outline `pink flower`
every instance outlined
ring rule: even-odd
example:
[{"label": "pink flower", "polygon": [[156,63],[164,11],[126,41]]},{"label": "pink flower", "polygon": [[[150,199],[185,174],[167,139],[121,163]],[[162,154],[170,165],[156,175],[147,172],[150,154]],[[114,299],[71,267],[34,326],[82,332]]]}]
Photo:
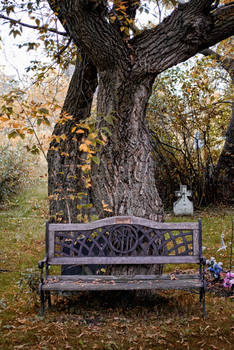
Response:
[{"label": "pink flower", "polygon": [[223,283],[225,288],[232,288],[234,285],[234,272],[228,272],[225,277],[224,279],[224,283]]}]

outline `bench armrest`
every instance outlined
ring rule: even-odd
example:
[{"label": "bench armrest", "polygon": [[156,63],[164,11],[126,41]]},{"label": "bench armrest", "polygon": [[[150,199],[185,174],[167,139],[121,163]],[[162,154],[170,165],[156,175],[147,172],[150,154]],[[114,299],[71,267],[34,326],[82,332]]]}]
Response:
[{"label": "bench armrest", "polygon": [[[44,273],[43,272],[45,264],[47,264],[47,262],[48,258],[46,256],[44,259],[38,262],[38,267],[41,271],[40,276],[41,284],[43,284],[44,280],[44,276],[43,278]],[[46,269],[46,276],[47,274],[48,266]]]},{"label": "bench armrest", "polygon": [[38,267],[39,269],[43,269],[45,264],[47,261],[47,257],[44,258],[44,259],[38,262]]},{"label": "bench armrest", "polygon": [[200,275],[203,282],[204,287],[205,289],[205,272],[206,258],[202,257],[200,259]]}]

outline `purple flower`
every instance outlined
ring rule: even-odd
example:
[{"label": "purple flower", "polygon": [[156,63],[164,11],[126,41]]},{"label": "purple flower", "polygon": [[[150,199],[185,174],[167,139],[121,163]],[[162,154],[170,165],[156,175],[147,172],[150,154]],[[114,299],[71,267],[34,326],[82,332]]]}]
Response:
[{"label": "purple flower", "polygon": [[227,273],[224,279],[224,283],[223,283],[225,288],[232,288],[234,285],[234,272],[231,272],[231,271]]}]

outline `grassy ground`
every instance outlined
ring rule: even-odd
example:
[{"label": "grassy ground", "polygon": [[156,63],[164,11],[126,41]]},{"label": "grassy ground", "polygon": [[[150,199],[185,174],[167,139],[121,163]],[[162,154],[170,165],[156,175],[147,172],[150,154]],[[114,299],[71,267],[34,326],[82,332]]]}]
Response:
[{"label": "grassy ground", "polygon": [[[70,299],[53,297],[53,306],[51,310],[46,312],[44,317],[39,317],[39,304],[35,293],[30,292],[27,281],[31,283],[32,290],[36,285],[37,276],[34,272],[38,262],[44,255],[44,240],[45,222],[47,215],[47,198],[46,179],[40,179],[39,183],[23,191],[11,204],[8,208],[0,212],[0,349],[49,349],[53,350],[68,349],[156,349],[160,350],[173,349],[186,349],[227,350],[232,349],[233,339],[233,315],[231,299],[207,294],[207,320],[202,320],[202,310],[199,300],[199,296],[184,292],[163,292],[155,296],[134,298],[131,293],[123,295],[118,293],[82,294],[78,297]],[[224,261],[224,268],[229,269],[229,252],[217,253],[217,249],[220,245],[220,233],[224,233],[226,242],[230,241],[231,235],[231,217],[234,213],[233,208],[218,207],[220,208],[209,208],[195,215],[203,218],[203,245],[207,247],[204,253],[206,257],[215,256],[218,261]],[[195,218],[183,218],[179,217],[172,221],[188,221]],[[167,221],[173,220],[168,214]]]}]

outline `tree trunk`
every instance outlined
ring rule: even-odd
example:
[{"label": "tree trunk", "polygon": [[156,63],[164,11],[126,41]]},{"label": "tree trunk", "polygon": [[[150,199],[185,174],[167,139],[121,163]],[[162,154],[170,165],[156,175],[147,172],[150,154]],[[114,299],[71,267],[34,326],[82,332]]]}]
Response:
[{"label": "tree trunk", "polygon": [[[216,196],[218,199],[233,203],[234,199],[233,197],[234,189],[234,103],[232,100],[231,105],[231,111],[232,109],[229,125],[228,125],[225,137],[225,142],[215,169],[213,177],[213,181],[216,187]],[[233,89],[234,83],[234,58],[226,56],[223,57],[216,52],[210,49],[207,49],[200,52],[206,56],[211,56],[226,70],[229,75],[231,79],[231,90]],[[232,43],[230,41],[230,46]]]},{"label": "tree trunk", "polygon": [[[98,106],[98,116],[108,115],[109,124],[104,120],[100,120],[99,128],[106,127],[110,130],[111,134],[106,143],[102,148],[98,155],[100,159],[100,165],[93,164],[92,169],[92,186],[93,202],[98,215],[101,218],[108,216],[123,215],[131,215],[148,218],[152,220],[159,221],[163,221],[163,206],[156,187],[155,180],[155,162],[153,158],[153,153],[151,136],[147,127],[145,118],[147,102],[151,93],[152,86],[154,79],[149,77],[139,82],[130,77],[125,81],[123,80],[118,86],[112,76],[118,75],[118,72],[109,72],[106,74],[102,74],[99,79]],[[161,265],[150,266],[112,266],[110,272],[114,274],[153,273],[159,273],[163,270]]]},{"label": "tree trunk", "polygon": [[217,185],[218,194],[218,198],[228,202],[233,203],[234,199],[233,192],[234,194],[234,102],[232,102],[232,114],[227,130],[226,134],[226,138],[224,146],[215,169],[215,181]]},{"label": "tree trunk", "polygon": [[[77,217],[79,214],[83,214],[84,208],[90,204],[90,194],[85,186],[84,175],[81,170],[81,166],[85,161],[85,157],[84,153],[80,151],[79,147],[84,134],[77,134],[72,128],[81,129],[76,125],[89,116],[93,99],[93,96],[97,86],[97,72],[91,61],[84,54],[81,61],[79,56],[76,61],[76,65],[68,90],[60,118],[55,126],[47,157],[48,163],[48,189],[50,204],[50,220],[56,222],[75,222],[79,221]],[[85,213],[91,213],[86,207]]]},{"label": "tree trunk", "polygon": [[[146,108],[154,79],[151,77],[139,82],[128,76],[128,81],[122,81],[120,87],[115,86],[112,77],[114,72],[108,73],[110,80],[106,74],[100,76],[98,98],[98,115],[109,115],[109,125],[100,120],[100,129],[104,124],[112,131],[110,136],[98,155],[101,161],[99,166],[95,164],[92,169],[93,202],[99,217],[104,217],[108,215],[131,215],[143,217],[158,221],[163,221],[163,207],[155,183],[155,163],[153,157],[153,153],[151,137],[146,124],[145,115]],[[112,88],[112,95],[107,92]]]},{"label": "tree trunk", "polygon": [[[218,185],[218,196],[224,200],[233,203],[234,201],[234,195],[233,197],[234,189],[234,101],[232,101],[231,108],[232,112],[230,121],[226,132],[225,139],[225,143],[217,164],[215,171],[215,179]],[[226,70],[229,72],[231,79],[231,90],[234,85],[234,59],[229,59]]]}]

